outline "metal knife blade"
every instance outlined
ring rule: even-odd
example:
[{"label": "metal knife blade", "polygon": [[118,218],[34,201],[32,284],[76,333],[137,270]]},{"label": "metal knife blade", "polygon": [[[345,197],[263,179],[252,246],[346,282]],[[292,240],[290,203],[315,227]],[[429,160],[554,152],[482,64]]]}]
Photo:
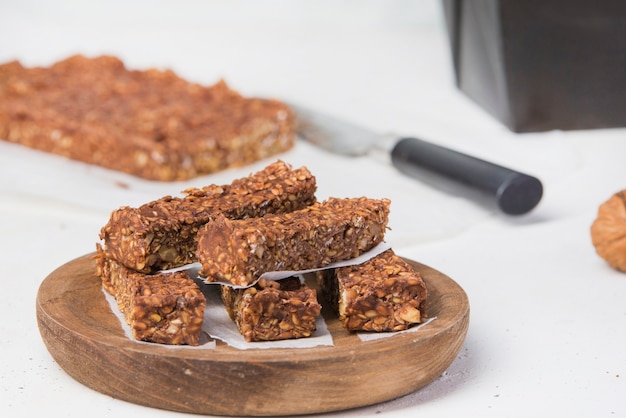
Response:
[{"label": "metal knife blade", "polygon": [[335,153],[350,156],[360,156],[368,154],[382,139],[381,135],[346,121],[338,119],[326,114],[320,113],[298,105],[290,104],[296,115],[297,123],[297,132],[304,139],[316,145]]},{"label": "metal knife blade", "polygon": [[386,148],[392,164],[402,173],[418,179],[423,179],[425,172],[433,173],[477,190],[495,200],[496,206],[506,215],[521,215],[529,212],[536,207],[543,195],[543,186],[540,180],[535,177],[447,148],[412,137],[397,137],[391,139],[390,145],[386,144],[391,138],[342,120],[295,104],[289,104],[296,114],[298,135],[305,140],[332,152],[349,156],[361,156],[369,154],[375,148]]}]

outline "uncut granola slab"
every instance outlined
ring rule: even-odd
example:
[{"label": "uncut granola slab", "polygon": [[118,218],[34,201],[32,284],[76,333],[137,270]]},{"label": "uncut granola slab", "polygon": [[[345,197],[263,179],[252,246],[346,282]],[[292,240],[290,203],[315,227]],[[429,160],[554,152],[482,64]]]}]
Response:
[{"label": "uncut granola slab", "polygon": [[148,275],[133,271],[116,262],[105,257],[99,247],[96,257],[97,274],[101,278],[103,288],[116,299],[118,307],[132,331],[132,336],[138,340],[170,345],[199,345],[206,303],[206,299],[196,283],[184,271],[172,273],[163,273]]},{"label": "uncut granola slab", "polygon": [[346,329],[353,331],[397,331],[407,329],[413,324],[420,323],[425,315],[425,307],[427,292],[425,284],[419,273],[409,264],[390,249],[362,264],[326,270],[316,274],[322,291],[327,295],[331,305]]},{"label": "uncut granola slab", "polygon": [[107,224],[101,229],[100,238],[103,242],[105,257],[118,261],[127,267],[140,272],[149,273],[180,266],[196,261],[197,233],[201,226],[214,219],[220,214],[231,219],[238,219],[261,216],[270,213],[279,213],[293,211],[315,203],[316,180],[306,167],[295,169],[280,160],[260,171],[222,186],[213,185],[198,189],[188,189],[185,196],[181,198],[168,196],[148,203],[137,208],[123,207],[113,211]]},{"label": "uncut granola slab", "polygon": [[189,82],[169,70],[150,69],[141,71],[127,69],[122,61],[112,56],[87,57],[75,55],[46,67],[24,67],[18,60],[0,64],[0,138],[32,148],[152,180],[165,181],[183,180],[233,167],[246,165],[291,149],[295,140],[295,119],[291,110],[279,101],[244,97],[227,86],[223,81],[207,86]]},{"label": "uncut granola slab", "polygon": [[316,331],[316,317],[321,313],[321,306],[317,300],[316,291],[308,287],[295,277],[291,277],[277,281],[260,280],[252,287],[236,289],[225,285],[221,285],[221,296],[230,317],[236,324],[240,333],[248,342],[261,341],[271,341],[309,337]]},{"label": "uncut granola slab", "polygon": [[333,198],[290,213],[265,215],[264,217],[241,220],[230,220],[222,216],[202,227],[198,233],[197,259],[202,265],[201,275],[208,281],[224,280],[233,284],[246,286],[253,283],[262,273],[280,270],[301,270],[324,267],[334,262],[354,258],[367,251],[383,241],[388,221],[390,200],[386,199],[379,200],[362,197],[345,199]]}]

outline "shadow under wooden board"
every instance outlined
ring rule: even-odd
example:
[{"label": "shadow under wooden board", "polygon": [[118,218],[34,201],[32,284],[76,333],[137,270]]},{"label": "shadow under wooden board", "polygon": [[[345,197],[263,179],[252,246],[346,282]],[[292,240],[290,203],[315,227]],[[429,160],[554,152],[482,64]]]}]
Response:
[{"label": "shadow under wooden board", "polygon": [[323,308],[324,316],[333,340],[333,346],[297,348],[238,350],[218,341],[215,349],[203,350],[139,343],[128,338],[104,296],[91,253],[61,265],[41,283],[36,300],[37,321],[42,338],[53,358],[69,375],[86,386],[115,398],[142,405],[181,412],[216,415],[265,416],[294,415],[329,412],[369,405],[397,398],[422,388],[440,376],[455,359],[465,339],[469,323],[469,304],[467,296],[459,285],[441,272],[407,259],[423,275],[428,291],[427,315],[437,318],[417,331],[371,341],[363,341],[356,335],[345,331],[334,315]]}]

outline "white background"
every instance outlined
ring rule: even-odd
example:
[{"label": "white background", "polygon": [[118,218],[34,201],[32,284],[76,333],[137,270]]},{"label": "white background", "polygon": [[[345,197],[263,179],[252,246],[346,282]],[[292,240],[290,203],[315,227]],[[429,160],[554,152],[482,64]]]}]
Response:
[{"label": "white background", "polygon": [[[209,85],[222,78],[241,94],[278,98],[314,107],[377,131],[414,135],[536,175],[543,181],[546,195],[530,215],[512,218],[398,173],[391,166],[369,157],[352,159],[330,154],[303,142],[279,157],[295,166],[306,165],[318,179],[318,197],[351,196],[390,197],[393,206],[388,240],[399,254],[431,266],[454,278],[467,292],[471,302],[471,323],[465,346],[447,372],[429,386],[404,398],[332,416],[463,416],[626,416],[626,276],[609,268],[594,252],[588,231],[598,206],[616,191],[626,188],[626,129],[513,134],[455,88],[441,6],[438,1],[177,1],[0,1],[0,62],[18,59],[25,65],[47,65],[77,52],[89,56],[114,53],[131,69],[168,68],[193,81]],[[195,185],[226,183],[265,166],[269,161],[181,183],[153,183],[0,142],[0,259],[5,273],[0,285],[0,304],[4,313],[0,328],[0,370],[1,416],[14,417],[62,412],[65,417],[104,416],[168,417],[189,416],[134,405],[102,395],[73,380],[52,360],[37,331],[34,303],[39,283],[55,268],[92,250],[110,211],[123,204],[134,205]]]}]

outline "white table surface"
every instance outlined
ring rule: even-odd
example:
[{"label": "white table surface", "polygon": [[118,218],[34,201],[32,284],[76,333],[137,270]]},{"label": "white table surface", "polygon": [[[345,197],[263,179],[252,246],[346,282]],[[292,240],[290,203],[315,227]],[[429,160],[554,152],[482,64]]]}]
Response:
[{"label": "white table surface", "polygon": [[[245,95],[269,96],[309,105],[379,131],[415,135],[539,176],[545,187],[544,199],[531,214],[508,218],[465,198],[449,194],[396,172],[392,167],[368,157],[353,159],[335,156],[302,143],[279,157],[295,166],[306,165],[318,177],[318,197],[388,197],[393,201],[388,240],[399,254],[431,266],[450,276],[466,290],[471,303],[471,322],[465,345],[449,369],[428,387],[397,400],[327,416],[532,416],[626,416],[626,274],[612,270],[595,254],[588,231],[600,204],[626,185],[626,129],[513,134],[455,89],[440,3],[433,1],[216,1],[18,1],[0,0],[0,62],[18,59],[26,65],[46,65],[75,53],[118,55],[130,68],[166,67],[193,81],[210,84],[222,78]],[[73,380],[52,359],[40,337],[35,318],[35,297],[41,281],[55,268],[94,249],[98,234],[112,210],[123,204],[136,205],[196,185],[228,182],[263,167],[272,160],[183,183],[168,184],[149,182],[0,142],[0,258],[3,268],[0,295],[3,319],[0,323],[0,417],[59,415],[66,417],[173,417],[186,415],[139,406],[102,395]]]}]

